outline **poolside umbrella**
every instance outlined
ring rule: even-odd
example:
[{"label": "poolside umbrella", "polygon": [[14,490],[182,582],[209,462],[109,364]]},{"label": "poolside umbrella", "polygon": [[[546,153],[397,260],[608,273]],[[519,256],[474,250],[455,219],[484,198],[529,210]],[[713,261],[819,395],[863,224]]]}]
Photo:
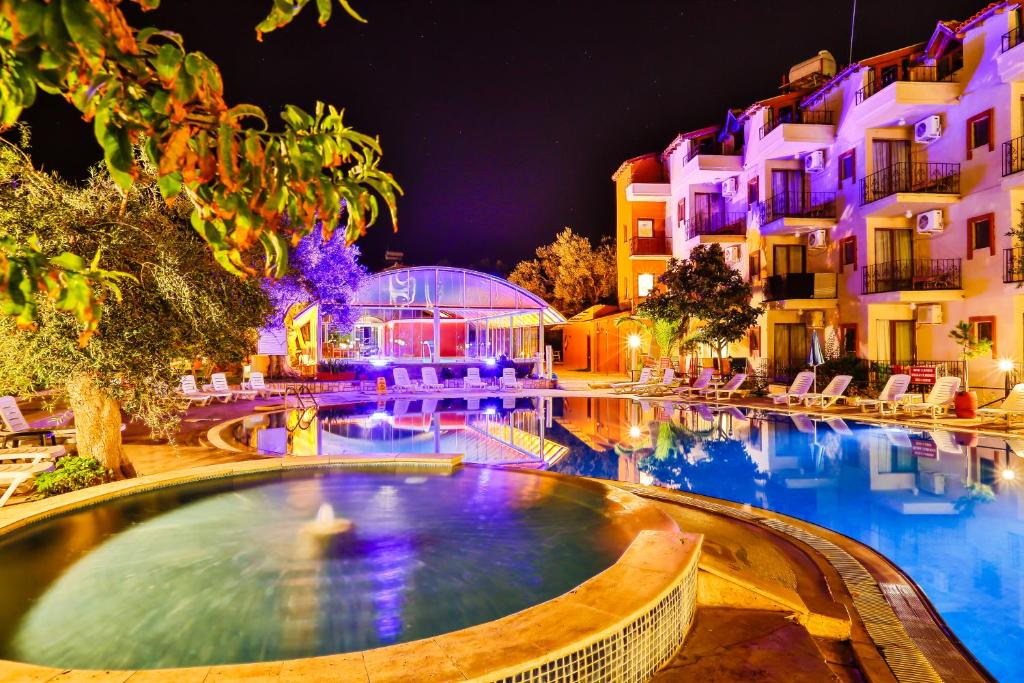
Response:
[{"label": "poolside umbrella", "polygon": [[814,392],[817,393],[816,380],[816,367],[824,363],[823,353],[818,335],[817,330],[812,330],[808,362],[815,374],[814,379]]}]

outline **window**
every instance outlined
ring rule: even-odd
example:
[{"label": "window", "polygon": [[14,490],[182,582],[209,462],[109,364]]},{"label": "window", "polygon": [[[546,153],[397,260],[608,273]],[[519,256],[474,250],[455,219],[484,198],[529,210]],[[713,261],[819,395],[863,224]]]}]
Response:
[{"label": "window", "polygon": [[852,265],[855,271],[857,268],[857,260],[856,237],[852,236],[841,239],[840,244],[841,270],[849,265]]},{"label": "window", "polygon": [[774,275],[786,275],[792,273],[802,273],[806,272],[806,248],[802,245],[775,245],[773,251],[773,260],[772,271]]},{"label": "window", "polygon": [[638,297],[647,297],[654,288],[654,274],[648,273],[640,273],[637,278],[638,286]]},{"label": "window", "polygon": [[975,250],[982,249],[987,249],[990,255],[995,255],[995,239],[994,214],[987,214],[971,218],[967,222],[968,232],[967,259],[973,258]]},{"label": "window", "polygon": [[759,201],[759,178],[755,176],[754,178],[748,181],[747,188],[747,195],[748,205],[752,206]]},{"label": "window", "polygon": [[839,156],[839,184],[841,189],[846,180],[855,181],[855,150],[852,149]]},{"label": "window", "polygon": [[840,324],[841,346],[842,354],[854,356],[857,354],[857,324],[854,323],[850,324]]},{"label": "window", "polygon": [[986,145],[989,151],[994,150],[994,142],[992,121],[993,111],[994,110],[990,109],[967,120],[967,159],[971,159],[974,150]]},{"label": "window", "polygon": [[748,256],[748,281],[751,283],[759,282],[761,279],[761,256],[760,251],[755,251]]},{"label": "window", "polygon": [[678,200],[676,215],[677,215],[677,225],[681,226],[681,225],[686,218],[686,202],[685,198]]},{"label": "window", "polygon": [[644,238],[648,238],[653,237],[653,231],[654,223],[653,219],[637,219],[637,237]]},{"label": "window", "polygon": [[993,316],[973,316],[968,319],[970,324],[975,338],[980,341],[985,339],[991,343],[991,353],[994,358],[996,354],[996,345],[995,326],[996,318]]},{"label": "window", "polygon": [[761,346],[760,342],[761,332],[760,327],[752,327],[748,333],[748,338],[749,352],[751,356],[757,356],[760,354]]}]

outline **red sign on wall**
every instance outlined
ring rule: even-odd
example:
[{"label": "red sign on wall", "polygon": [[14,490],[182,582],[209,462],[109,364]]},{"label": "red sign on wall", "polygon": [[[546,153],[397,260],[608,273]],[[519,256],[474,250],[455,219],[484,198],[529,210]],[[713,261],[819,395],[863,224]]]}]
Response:
[{"label": "red sign on wall", "polygon": [[937,447],[935,443],[928,439],[912,438],[911,441],[912,454],[914,457],[937,458]]},{"label": "red sign on wall", "polygon": [[910,366],[909,373],[911,380],[911,384],[935,384],[936,380],[936,367],[932,366]]}]

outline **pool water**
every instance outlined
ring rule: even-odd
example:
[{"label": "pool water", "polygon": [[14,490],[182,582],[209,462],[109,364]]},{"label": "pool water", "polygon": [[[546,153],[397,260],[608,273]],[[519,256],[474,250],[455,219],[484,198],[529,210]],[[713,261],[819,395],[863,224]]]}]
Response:
[{"label": "pool water", "polygon": [[1024,438],[1007,439],[949,432],[886,428],[844,419],[823,421],[766,411],[714,410],[706,405],[664,410],[657,402],[585,398],[392,401],[324,409],[308,428],[288,433],[285,415],[262,416],[237,427],[236,438],[269,453],[332,453],[386,451],[465,452],[467,461],[524,466],[572,474],[650,484],[690,491],[787,514],[845,534],[884,553],[918,583],[955,634],[999,680],[1024,680],[1024,583]]},{"label": "pool water", "polygon": [[[354,651],[422,638],[496,619],[558,596],[613,564],[636,532],[621,517],[622,511],[598,488],[569,480],[482,468],[465,468],[447,476],[343,471],[279,474],[187,486],[129,497],[41,523],[0,543],[0,657],[64,668],[158,668],[276,660]],[[329,542],[320,542],[303,531],[324,502],[355,524],[352,531]]]}]

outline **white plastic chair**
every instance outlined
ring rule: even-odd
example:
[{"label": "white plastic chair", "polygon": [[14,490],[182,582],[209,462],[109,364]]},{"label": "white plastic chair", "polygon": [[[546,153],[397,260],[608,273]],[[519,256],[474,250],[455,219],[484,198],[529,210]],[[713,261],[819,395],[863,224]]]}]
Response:
[{"label": "white plastic chair", "polygon": [[668,368],[663,371],[663,375],[660,382],[639,387],[632,392],[639,396],[656,396],[665,395],[671,393],[675,386],[675,373],[673,368]]},{"label": "white plastic chair", "polygon": [[615,393],[626,393],[637,387],[651,383],[651,379],[653,375],[653,367],[647,366],[642,369],[637,381],[633,381],[612,383],[609,388]]},{"label": "white plastic chair", "polygon": [[408,369],[399,367],[393,370],[393,374],[394,382],[393,387],[395,391],[404,392],[414,392],[417,388],[409,378]]},{"label": "white plastic chair", "polygon": [[0,498],[0,507],[3,507],[21,485],[40,473],[51,469],[55,460],[67,453],[63,446],[42,446],[40,447],[23,447],[8,449],[0,449],[0,486],[4,486]]},{"label": "white plastic chair", "polygon": [[1006,397],[998,407],[979,408],[976,413],[981,417],[986,418],[994,418],[1005,417],[1008,427],[1013,417],[1024,417],[1024,382],[1014,386]]},{"label": "white plastic chair", "polygon": [[75,434],[75,428],[54,429],[46,427],[32,426],[24,417],[14,396],[0,397],[0,418],[3,424],[3,430],[0,436],[5,443],[9,440],[19,441],[23,439],[39,438],[42,442],[48,437],[52,437],[51,442],[57,438],[73,438]]},{"label": "white plastic chair", "polygon": [[828,408],[834,405],[844,394],[849,385],[852,380],[852,376],[848,375],[837,375],[830,382],[821,393],[814,393],[806,394],[804,398],[804,402],[807,407],[817,406],[823,408]]},{"label": "white plastic chair", "polygon": [[286,394],[287,389],[278,387],[273,387],[266,385],[263,373],[258,371],[250,371],[249,385],[250,389],[255,392],[257,396],[282,396]]},{"label": "white plastic chair", "polygon": [[482,389],[486,388],[486,383],[481,379],[479,367],[469,367],[464,380],[464,388],[469,389]]},{"label": "white plastic chair", "polygon": [[707,389],[712,379],[714,372],[714,368],[703,368],[691,385],[679,387],[676,391],[682,395],[687,395],[691,393],[700,393]]},{"label": "white plastic chair", "polygon": [[890,376],[882,390],[876,399],[860,398],[859,403],[863,412],[867,412],[868,408],[877,408],[880,413],[884,414],[888,407],[891,412],[895,412],[896,408],[903,399],[909,386],[911,379],[908,374],[895,374]]},{"label": "white plastic chair", "polygon": [[715,388],[710,387],[700,392],[703,396],[708,397],[714,396],[716,400],[724,398],[731,398],[732,394],[739,390],[742,385],[748,376],[744,373],[737,373],[726,382],[723,386]]},{"label": "white plastic chair", "polygon": [[423,367],[421,373],[420,387],[424,390],[429,390],[433,391],[442,390],[445,386],[439,381],[435,368],[431,367]]},{"label": "white plastic chair", "polygon": [[233,401],[240,398],[249,399],[254,399],[257,395],[256,391],[249,389],[232,389],[227,381],[225,373],[213,373],[211,376],[211,383],[214,391],[222,394],[226,392],[231,394]]},{"label": "white plastic chair", "polygon": [[922,403],[908,403],[901,406],[904,411],[913,416],[920,414],[929,414],[934,418],[944,414],[952,404],[961,382],[960,377],[945,376],[938,379]]},{"label": "white plastic chair", "polygon": [[521,388],[522,384],[516,379],[515,368],[507,367],[503,369],[500,381],[499,389],[504,390],[516,390]]},{"label": "white plastic chair", "polygon": [[773,402],[777,404],[795,405],[800,403],[810,390],[814,381],[814,372],[804,371],[798,374],[789,388],[787,392],[772,396]]}]

